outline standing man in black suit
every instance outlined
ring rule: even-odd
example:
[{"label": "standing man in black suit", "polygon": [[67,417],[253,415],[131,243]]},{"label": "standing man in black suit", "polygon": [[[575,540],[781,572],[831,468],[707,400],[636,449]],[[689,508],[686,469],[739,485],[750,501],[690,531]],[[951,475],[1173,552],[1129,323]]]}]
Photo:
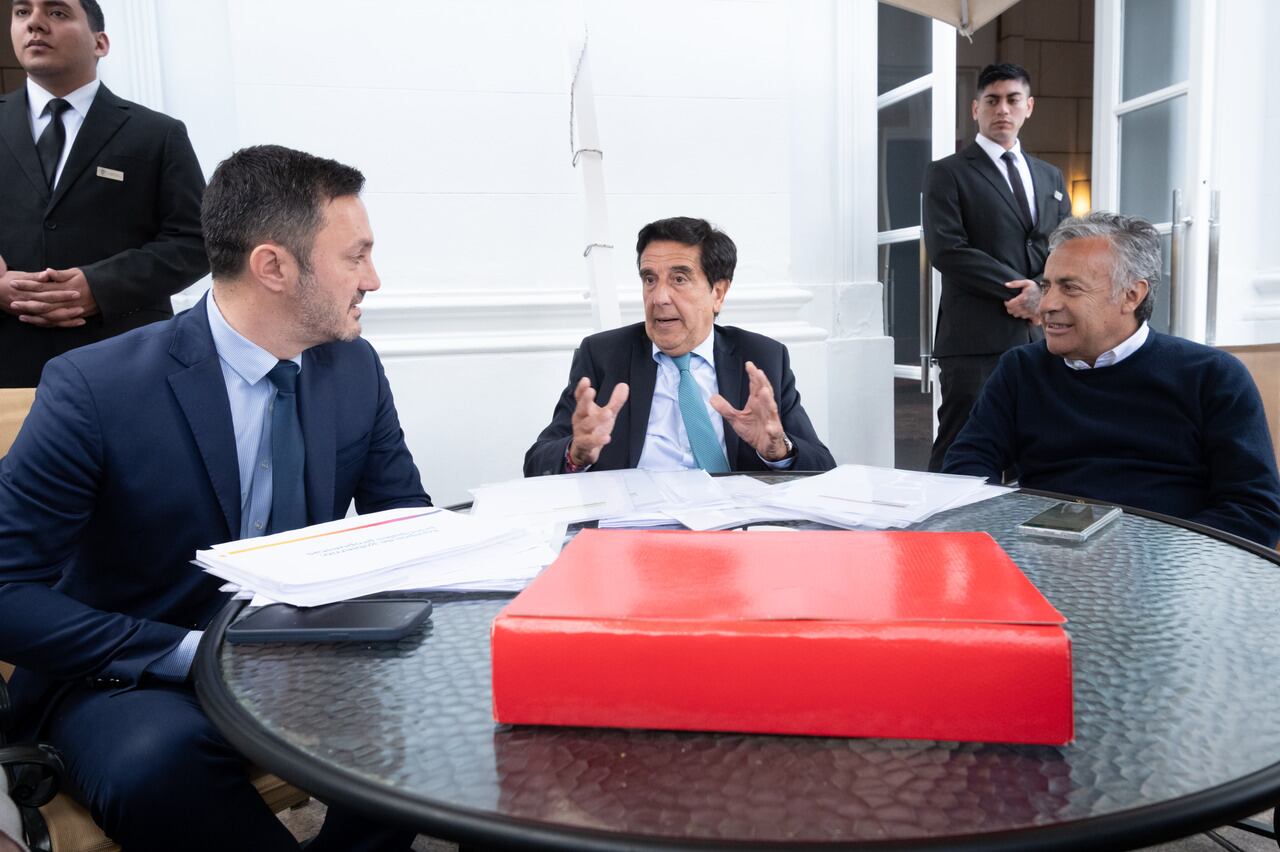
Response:
[{"label": "standing man in black suit", "polygon": [[204,178],[182,122],[116,97],[97,79],[97,61],[110,51],[102,10],[96,0],[12,0],[11,36],[14,52],[28,77],[25,88],[0,96],[0,387],[36,386],[45,362],[63,352],[173,315],[169,296],[200,279],[209,269],[201,238],[199,216]]},{"label": "standing man in black suit", "polygon": [[702,219],[676,217],[649,223],[638,233],[637,252],[645,321],[585,337],[575,353],[568,382],[555,407],[552,420],[525,454],[525,476],[636,468],[658,470],[705,469],[709,471],[830,470],[836,462],[815,431],[800,401],[786,347],[772,338],[715,322],[730,286],[736,264],[736,247],[731,238]]},{"label": "standing man in black suit", "polygon": [[926,176],[923,221],[924,238],[934,266],[943,274],[934,353],[940,366],[942,398],[937,432],[928,469],[940,472],[947,450],[968,418],[972,406],[1003,351],[1039,338],[1038,279],[1044,268],[1049,234],[1072,213],[1062,174],[1055,166],[1023,154],[1017,135],[1034,108],[1029,75],[1021,66],[1007,64],[989,65],[980,72],[971,114],[980,129],[974,143],[960,152],[931,164]]}]

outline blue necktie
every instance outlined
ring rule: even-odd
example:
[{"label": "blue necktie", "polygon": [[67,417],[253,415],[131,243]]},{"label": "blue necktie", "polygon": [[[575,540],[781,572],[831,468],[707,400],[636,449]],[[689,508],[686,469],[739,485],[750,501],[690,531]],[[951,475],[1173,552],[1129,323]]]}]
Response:
[{"label": "blue necktie", "polygon": [[695,379],[690,372],[690,352],[672,358],[680,372],[678,398],[681,414],[694,458],[699,467],[709,472],[727,472],[729,468],[725,455],[712,425]]},{"label": "blue necktie", "polygon": [[272,468],[272,507],[267,533],[276,533],[307,526],[304,478],[305,450],[297,403],[297,383],[299,368],[292,362],[280,361],[267,375],[278,390],[272,408],[271,462]]}]

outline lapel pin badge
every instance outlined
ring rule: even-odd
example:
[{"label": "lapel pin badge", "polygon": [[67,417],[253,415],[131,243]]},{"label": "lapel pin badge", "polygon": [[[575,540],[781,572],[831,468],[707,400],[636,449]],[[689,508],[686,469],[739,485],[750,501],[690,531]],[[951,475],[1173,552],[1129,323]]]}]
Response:
[{"label": "lapel pin badge", "polygon": [[1056,201],[1061,201],[1063,197],[1062,191],[1055,190],[1053,194]]},{"label": "lapel pin badge", "polygon": [[99,177],[121,182],[125,179],[123,171],[107,168],[99,165],[96,170],[96,175]]}]

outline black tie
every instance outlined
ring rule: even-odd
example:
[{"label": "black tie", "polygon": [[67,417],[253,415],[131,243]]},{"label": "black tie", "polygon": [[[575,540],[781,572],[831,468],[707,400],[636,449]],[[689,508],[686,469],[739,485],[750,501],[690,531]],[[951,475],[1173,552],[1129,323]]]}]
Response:
[{"label": "black tie", "polygon": [[1016,167],[1014,153],[1006,150],[1001,159],[1005,162],[1009,178],[1015,198],[1021,211],[1026,229],[1030,230],[1034,225],[1025,189],[1020,175]]},{"label": "black tie", "polygon": [[46,111],[52,118],[37,141],[36,146],[39,159],[50,190],[54,188],[58,165],[66,140],[66,131],[62,121],[62,114],[71,107],[65,99],[56,98],[47,103]]},{"label": "black tie", "polygon": [[267,375],[276,388],[277,392],[272,408],[271,464],[272,468],[272,505],[268,533],[275,533],[296,529],[307,525],[304,477],[305,452],[297,402],[298,365],[288,361],[281,361]]}]

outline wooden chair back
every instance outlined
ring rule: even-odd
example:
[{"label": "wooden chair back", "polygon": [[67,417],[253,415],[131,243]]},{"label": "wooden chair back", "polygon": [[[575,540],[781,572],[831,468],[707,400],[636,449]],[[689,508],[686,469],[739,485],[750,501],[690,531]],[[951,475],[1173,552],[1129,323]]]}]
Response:
[{"label": "wooden chair back", "polygon": [[35,388],[0,388],[0,456],[5,455],[16,437],[34,401]]},{"label": "wooden chair back", "polygon": [[1280,344],[1255,344],[1257,345],[1225,346],[1220,348],[1241,360],[1252,375],[1261,395],[1274,450],[1280,446]]}]

